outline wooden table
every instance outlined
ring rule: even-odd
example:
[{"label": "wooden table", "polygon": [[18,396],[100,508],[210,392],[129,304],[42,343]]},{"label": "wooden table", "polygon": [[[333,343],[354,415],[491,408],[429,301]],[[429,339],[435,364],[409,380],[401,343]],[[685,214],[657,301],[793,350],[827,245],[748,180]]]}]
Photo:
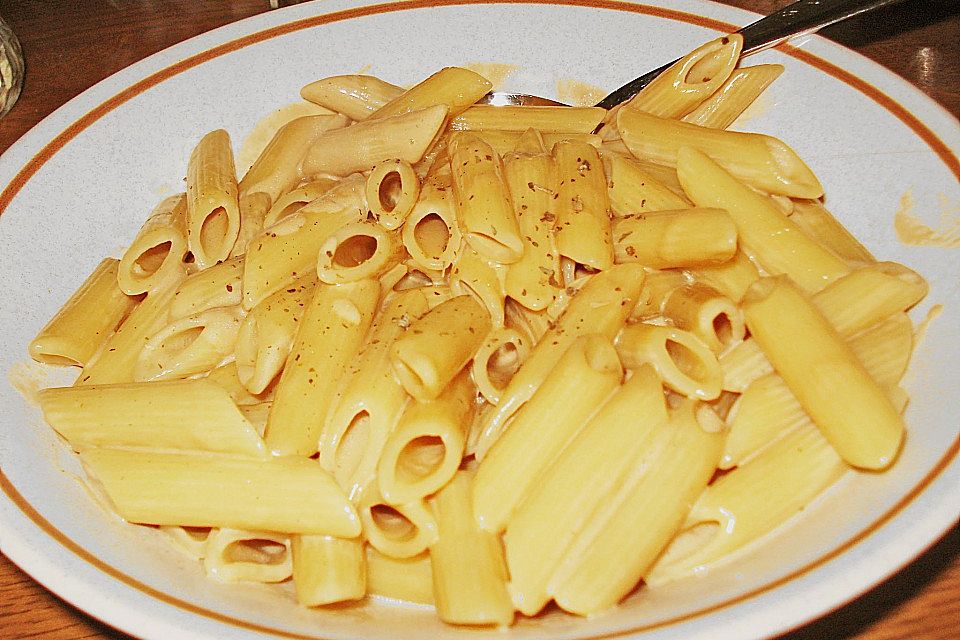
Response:
[{"label": "wooden table", "polygon": [[[269,10],[268,0],[166,0],[162,2],[107,2],[103,0],[0,0],[0,12],[21,39],[28,66],[27,82],[18,104],[0,123],[0,153],[46,115],[99,80],[148,55],[207,30]],[[960,638],[960,529],[956,528],[901,572],[834,613],[785,636],[783,640],[816,640],[850,638],[869,640]],[[878,61],[918,86],[956,116],[960,113],[960,4],[955,0],[910,1],[834,27],[822,33]],[[4,557],[0,555],[0,639],[18,638],[79,639],[126,637],[85,615],[46,591]],[[785,3],[781,0],[725,0],[731,4],[765,13]]]}]

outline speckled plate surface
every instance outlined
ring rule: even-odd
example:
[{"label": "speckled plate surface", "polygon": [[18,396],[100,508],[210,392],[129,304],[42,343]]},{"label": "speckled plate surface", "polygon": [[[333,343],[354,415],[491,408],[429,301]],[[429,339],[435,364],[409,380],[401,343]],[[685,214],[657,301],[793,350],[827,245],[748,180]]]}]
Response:
[{"label": "speckled plate surface", "polygon": [[[300,609],[287,592],[270,587],[217,585],[148,528],[128,526],[102,509],[84,490],[75,457],[42,422],[37,409],[21,392],[65,378],[27,362],[27,343],[104,255],[118,256],[158,198],[181,187],[189,151],[204,133],[223,126],[238,143],[257,121],[277,107],[297,99],[299,86],[326,75],[365,71],[399,84],[410,84],[443,66],[488,63],[515,65],[503,88],[553,97],[560,81],[576,80],[607,89],[756,16],[729,7],[690,0],[636,4],[614,1],[485,3],[466,0],[376,4],[332,0],[293,7],[235,23],[163,51],[99,83],[47,118],[0,157],[0,280],[5,291],[0,312],[0,550],[47,587],[85,611],[129,633],[150,638],[420,638],[763,637],[792,628],[844,603],[903,566],[939,537],[957,517],[960,473],[957,457],[960,408],[960,249],[903,244],[894,231],[897,210],[932,228],[955,225],[960,214],[960,129],[956,120],[909,84],[856,54],[813,36],[786,52],[767,52],[753,59],[783,63],[788,69],[742,126],[784,138],[810,165],[825,184],[828,205],[879,257],[907,263],[931,281],[931,294],[913,315],[919,322],[935,304],[943,310],[927,327],[904,383],[913,398],[908,411],[909,435],[899,463],[887,474],[849,476],[743,559],[709,575],[633,595],[617,610],[585,621],[555,613],[519,623],[508,632],[462,630],[441,625],[429,609],[378,602],[319,611]],[[622,42],[618,53],[597,43]]]}]

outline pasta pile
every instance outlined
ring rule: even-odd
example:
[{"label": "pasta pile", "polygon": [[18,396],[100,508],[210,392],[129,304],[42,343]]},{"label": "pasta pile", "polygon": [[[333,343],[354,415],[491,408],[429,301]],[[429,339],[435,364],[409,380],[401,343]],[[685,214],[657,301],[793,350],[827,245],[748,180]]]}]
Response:
[{"label": "pasta pile", "polygon": [[617,109],[500,107],[475,104],[492,86],[473,71],[447,67],[406,91],[369,76],[337,76],[308,84],[301,92],[318,112],[286,121],[238,183],[229,136],[221,129],[202,138],[189,159],[186,192],[160,202],[120,260],[106,259],[29,346],[40,362],[83,367],[75,385],[40,392],[45,419],[78,453],[90,477],[125,521],[159,527],[182,543],[219,580],[293,583],[299,603],[314,606],[377,595],[434,605],[441,620],[458,625],[510,625],[517,612],[532,617],[553,600],[565,611],[585,616],[612,608],[641,582],[656,585],[717,566],[779,526],[846,473],[882,470],[893,462],[903,441],[905,394],[899,384],[912,350],[912,325],[905,312],[927,293],[924,279],[900,264],[879,262],[821,205],[822,185],[791,148],[771,136],[725,130],[783,69],[778,65],[738,66],[742,39],[730,35],[697,48],[634,98]]}]

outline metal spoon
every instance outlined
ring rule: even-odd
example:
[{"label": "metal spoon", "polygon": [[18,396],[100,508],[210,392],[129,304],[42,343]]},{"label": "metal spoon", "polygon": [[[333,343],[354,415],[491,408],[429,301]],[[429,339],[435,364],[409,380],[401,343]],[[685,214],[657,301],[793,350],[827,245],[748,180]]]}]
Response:
[{"label": "metal spoon", "polygon": [[[742,57],[767,49],[797,36],[812,33],[824,27],[882,6],[895,3],[902,0],[799,0],[737,31],[744,38]],[[596,106],[609,109],[630,99],[654,79],[680,59],[678,59],[651,71],[627,83],[598,102]],[[525,94],[498,92],[491,92],[480,101],[484,103],[499,106],[508,105],[541,106],[569,106],[553,100]]]}]

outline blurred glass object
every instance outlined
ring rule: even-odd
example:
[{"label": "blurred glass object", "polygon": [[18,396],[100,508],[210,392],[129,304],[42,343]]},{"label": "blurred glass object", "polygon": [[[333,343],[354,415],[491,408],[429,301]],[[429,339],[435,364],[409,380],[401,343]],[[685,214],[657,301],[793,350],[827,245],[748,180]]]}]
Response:
[{"label": "blurred glass object", "polygon": [[24,74],[24,61],[20,44],[14,33],[0,17],[0,117],[6,114],[13,106],[19,97],[22,86]]}]

